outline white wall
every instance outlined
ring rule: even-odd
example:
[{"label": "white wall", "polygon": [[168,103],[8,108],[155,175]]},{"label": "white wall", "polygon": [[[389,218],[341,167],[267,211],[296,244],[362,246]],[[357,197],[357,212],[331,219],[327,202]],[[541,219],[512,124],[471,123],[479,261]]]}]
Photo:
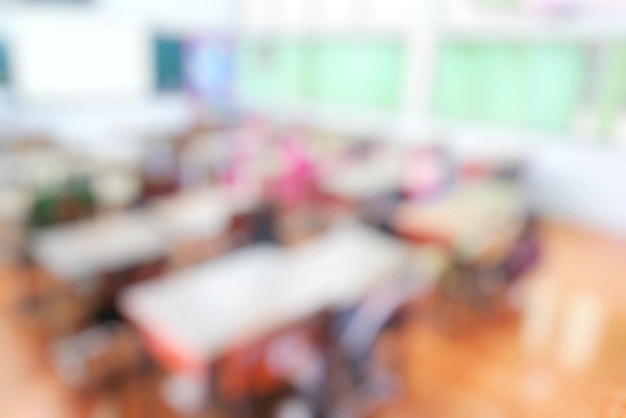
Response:
[{"label": "white wall", "polygon": [[[155,33],[166,33],[186,35],[223,30],[232,26],[236,1],[227,0],[97,0],[87,6],[51,5],[3,7],[0,19],[0,33],[8,42],[11,54],[12,72],[16,78],[11,93],[11,100],[0,102],[0,118],[10,122],[10,129],[20,131],[44,131],[71,143],[93,144],[105,142],[125,142],[141,136],[150,131],[159,132],[178,129],[190,123],[194,114],[194,108],[182,94],[158,94],[153,91],[152,40]],[[74,65],[70,63],[72,55],[81,55]],[[50,44],[49,53],[43,45],[48,39]],[[84,38],[89,38],[89,44],[80,42]],[[118,38],[112,45],[109,41],[113,38]]]},{"label": "white wall", "polygon": [[626,234],[626,153],[617,149],[597,148],[569,143],[563,143],[550,146],[545,145],[534,150],[530,159],[530,168],[527,180],[533,204],[544,214],[591,228],[602,230],[608,233],[622,236]]}]

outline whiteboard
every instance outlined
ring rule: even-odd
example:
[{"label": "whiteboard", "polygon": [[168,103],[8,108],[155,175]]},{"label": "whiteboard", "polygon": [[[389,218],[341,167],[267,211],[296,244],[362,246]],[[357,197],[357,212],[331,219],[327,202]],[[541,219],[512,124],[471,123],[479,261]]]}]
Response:
[{"label": "whiteboard", "polygon": [[80,14],[65,16],[60,15],[33,17],[16,22],[13,29],[14,71],[14,87],[18,100],[28,103],[63,103],[70,102],[89,103],[142,98],[149,94],[153,82],[151,68],[151,45],[148,32],[139,26]]}]

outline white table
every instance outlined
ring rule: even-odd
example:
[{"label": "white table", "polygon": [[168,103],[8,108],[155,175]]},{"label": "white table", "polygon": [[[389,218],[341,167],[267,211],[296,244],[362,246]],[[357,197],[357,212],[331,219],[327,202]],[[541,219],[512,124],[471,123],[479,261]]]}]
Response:
[{"label": "white table", "polygon": [[356,163],[350,166],[342,168],[338,172],[327,175],[323,182],[322,187],[325,192],[338,197],[351,201],[357,201],[373,197],[398,189],[401,184],[401,164],[384,161],[375,161],[364,163]]},{"label": "white table", "polygon": [[248,341],[296,322],[323,309],[356,301],[383,280],[388,279],[396,268],[401,266],[407,254],[404,245],[362,226],[351,225],[342,227],[296,249],[287,251],[271,246],[257,246],[242,250],[184,272],[171,275],[159,280],[130,287],[122,293],[119,302],[125,315],[162,348],[177,358],[185,358],[187,364],[200,365],[237,343]]},{"label": "white table", "polygon": [[514,230],[519,228],[527,208],[525,198],[521,190],[517,187],[504,182],[494,181],[474,181],[458,186],[447,194],[436,200],[426,203],[405,203],[400,205],[394,213],[393,221],[396,229],[406,234],[443,243],[448,248],[465,248],[477,252],[483,245],[494,237],[503,236],[507,230]]},{"label": "white table", "polygon": [[32,253],[36,262],[59,280],[72,284],[91,279],[106,271],[111,271],[158,258],[166,253],[168,248],[167,241],[154,225],[152,218],[144,211],[133,211],[126,213],[103,217],[64,226],[53,227],[43,230],[35,235],[32,245]]},{"label": "white table", "polygon": [[119,304],[125,315],[143,331],[158,341],[159,345],[177,351],[185,358],[201,359],[218,353],[224,346],[241,338],[267,318],[267,299],[284,262],[284,255],[278,247],[262,245],[239,251],[181,272],[174,273],[152,282],[133,286],[124,291],[119,300]]},{"label": "white table", "polygon": [[290,251],[285,264],[282,278],[285,282],[283,290],[274,303],[290,315],[296,317],[303,317],[325,307],[348,305],[356,302],[377,285],[391,277],[404,266],[408,256],[408,250],[404,244],[387,236],[376,230],[354,223],[347,223],[300,247]]},{"label": "white table", "polygon": [[236,209],[225,193],[215,188],[204,188],[197,190],[191,191],[172,197],[165,198],[154,202],[151,208],[151,212],[159,226],[168,237],[175,240],[179,239],[217,237],[227,229],[232,216]]}]

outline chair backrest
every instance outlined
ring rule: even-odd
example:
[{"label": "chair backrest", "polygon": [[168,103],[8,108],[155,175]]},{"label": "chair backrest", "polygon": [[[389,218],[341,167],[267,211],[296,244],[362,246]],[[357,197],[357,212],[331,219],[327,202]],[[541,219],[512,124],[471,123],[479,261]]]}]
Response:
[{"label": "chair backrest", "polygon": [[140,345],[137,337],[129,327],[116,323],[109,323],[93,327],[57,343],[53,348],[53,362],[58,373],[66,382],[77,389],[91,389],[104,387],[117,384],[139,367],[140,358]]},{"label": "chair backrest", "polygon": [[539,239],[537,228],[533,219],[528,219],[523,227],[519,237],[504,263],[504,267],[508,281],[515,281],[530,270],[539,264],[541,260],[541,245]]}]

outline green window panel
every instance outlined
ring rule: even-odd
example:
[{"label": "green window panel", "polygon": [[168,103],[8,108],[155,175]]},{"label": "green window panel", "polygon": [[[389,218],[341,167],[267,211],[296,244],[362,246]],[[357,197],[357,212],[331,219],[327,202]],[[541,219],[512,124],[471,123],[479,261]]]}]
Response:
[{"label": "green window panel", "polygon": [[478,112],[480,93],[477,79],[479,70],[478,55],[473,46],[464,44],[448,44],[440,52],[435,101],[435,110],[437,114],[452,120],[474,120]]},{"label": "green window panel", "polygon": [[436,114],[447,120],[480,122],[489,125],[553,132],[563,132],[568,128],[581,98],[583,86],[584,57],[581,49],[570,45],[546,44],[535,45],[490,43],[470,46],[466,44],[445,44],[439,56],[438,78],[434,103]]},{"label": "green window panel", "polygon": [[174,91],[182,89],[184,85],[183,54],[183,41],[171,38],[160,37],[155,40],[155,55],[156,87],[158,91]]},{"label": "green window panel", "polygon": [[304,51],[299,40],[244,40],[239,48],[238,59],[238,74],[240,94],[245,101],[263,105],[263,104],[272,105],[289,103],[302,97]]},{"label": "green window panel", "polygon": [[476,72],[476,82],[479,88],[474,90],[477,95],[476,100],[478,104],[477,114],[478,120],[499,125],[509,126],[518,124],[524,111],[524,96],[527,87],[525,81],[524,55],[522,47],[515,45],[494,44],[485,46],[477,50],[478,55],[477,64],[479,68]]},{"label": "green window panel", "polygon": [[599,135],[604,138],[609,137],[618,117],[624,110],[626,103],[626,46],[622,45],[614,45],[608,50],[605,65],[605,71],[601,82],[600,93],[598,100],[599,124]]},{"label": "green window panel", "polygon": [[322,41],[312,41],[307,44],[308,53],[305,68],[305,90],[307,99],[311,102],[322,105],[359,110],[378,110],[389,111],[396,110],[401,105],[405,63],[405,52],[403,44],[397,41],[377,40],[362,41],[350,40],[324,40]]},{"label": "green window panel", "polygon": [[524,108],[524,115],[523,126],[533,129],[550,132],[565,132],[569,127],[582,98],[583,93],[585,60],[582,48],[569,45],[537,45],[529,49],[525,71],[527,78],[527,96]]}]

